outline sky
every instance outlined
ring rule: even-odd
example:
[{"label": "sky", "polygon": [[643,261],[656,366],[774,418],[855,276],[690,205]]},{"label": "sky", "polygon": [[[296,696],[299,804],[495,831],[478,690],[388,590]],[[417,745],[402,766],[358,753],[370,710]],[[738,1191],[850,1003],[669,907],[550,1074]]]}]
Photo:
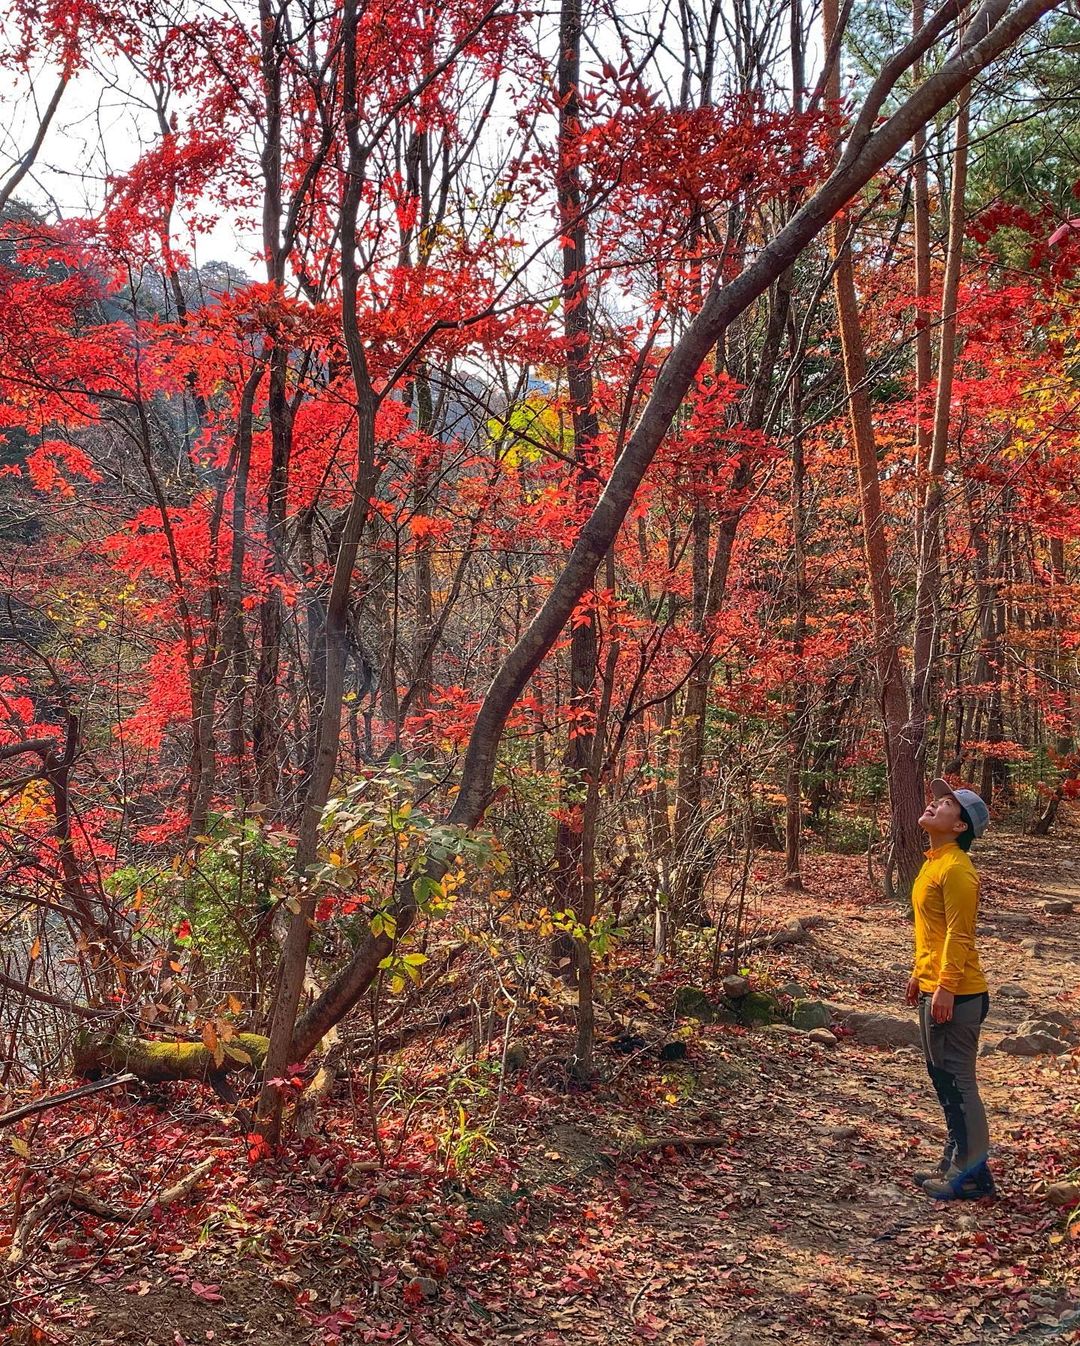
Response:
[{"label": "sky", "polygon": [[[81,70],[71,81],[31,174],[21,183],[17,197],[53,218],[94,215],[101,209],[110,178],[127,172],[158,137],[157,119],[146,86],[128,63],[95,51],[92,67]],[[43,108],[56,88],[57,70],[40,65],[29,74],[0,84],[0,183],[32,140]],[[257,221],[233,214],[220,217],[211,229],[200,232],[193,260],[198,264],[220,260],[256,276],[262,272],[261,247]],[[589,31],[583,47],[583,71],[604,58],[618,65],[624,56],[613,28],[601,25]],[[668,0],[645,0],[633,15],[625,0],[620,0],[619,17],[641,35],[651,35]],[[680,52],[662,45],[656,54],[656,75],[677,92],[681,71]],[[512,112],[508,99],[495,102],[487,133],[495,147]],[[556,10],[537,17],[538,33],[554,57]],[[816,66],[818,9],[817,0],[809,0],[806,9],[811,32],[808,68]],[[184,97],[173,93],[171,103],[184,121]]]}]

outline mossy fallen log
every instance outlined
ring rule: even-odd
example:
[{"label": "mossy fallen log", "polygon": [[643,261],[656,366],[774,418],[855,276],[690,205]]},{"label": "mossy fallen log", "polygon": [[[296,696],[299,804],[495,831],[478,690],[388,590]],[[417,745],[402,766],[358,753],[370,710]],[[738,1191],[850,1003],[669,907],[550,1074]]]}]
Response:
[{"label": "mossy fallen log", "polygon": [[215,1062],[214,1054],[202,1043],[155,1041],[123,1036],[99,1037],[84,1032],[76,1041],[73,1056],[74,1074],[91,1079],[120,1072],[129,1072],[148,1084],[184,1080],[197,1080],[219,1088],[228,1072],[240,1069],[262,1069],[270,1039],[259,1034],[241,1033],[222,1045],[223,1055],[220,1064]]}]

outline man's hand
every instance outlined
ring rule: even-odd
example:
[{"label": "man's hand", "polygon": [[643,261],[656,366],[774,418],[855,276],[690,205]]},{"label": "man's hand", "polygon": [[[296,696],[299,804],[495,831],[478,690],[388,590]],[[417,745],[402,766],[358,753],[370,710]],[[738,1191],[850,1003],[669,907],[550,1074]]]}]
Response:
[{"label": "man's hand", "polygon": [[919,980],[913,975],[908,982],[905,994],[905,1003],[910,1006],[916,1006],[918,1003],[920,992]]},{"label": "man's hand", "polygon": [[939,986],[933,993],[931,1005],[931,1014],[935,1023],[947,1023],[953,1018],[955,994]]}]

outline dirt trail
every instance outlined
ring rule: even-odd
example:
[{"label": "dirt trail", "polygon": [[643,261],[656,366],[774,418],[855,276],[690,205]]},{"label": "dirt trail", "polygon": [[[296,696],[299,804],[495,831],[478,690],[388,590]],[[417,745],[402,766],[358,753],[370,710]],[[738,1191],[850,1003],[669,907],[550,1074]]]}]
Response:
[{"label": "dirt trail", "polygon": [[[741,1346],[783,1339],[808,1346],[869,1342],[1080,1342],[1080,1243],[1060,1236],[1066,1221],[1032,1190],[1080,1165],[1080,1081],[1074,1058],[1021,1059],[995,1052],[980,1059],[980,1076],[991,1120],[1000,1199],[993,1203],[939,1205],[912,1186],[908,1172],[940,1154],[944,1131],[918,1051],[865,1048],[845,1039],[835,1051],[771,1029],[747,1034],[717,1026],[702,1032],[691,1106],[673,1108],[671,1119],[650,1118],[652,1132],[701,1130],[701,1118],[729,1133],[729,1146],[690,1156],[672,1154],[616,1170],[605,1194],[599,1182],[588,1193],[596,1231],[578,1227],[564,1249],[571,1261],[607,1245],[610,1258],[597,1257],[603,1289],[569,1296],[555,1324],[543,1314],[496,1337],[538,1343],[645,1340]],[[978,942],[993,995],[983,1041],[995,1043],[1040,1005],[1080,1018],[1080,849],[1074,836],[1040,840],[1004,835],[986,843],[978,857],[985,895]],[[809,946],[790,951],[782,970],[832,996],[898,1015],[911,956],[911,927],[887,904],[846,900],[817,889],[811,894],[762,896],[763,918],[810,911],[825,918]],[[1077,898],[1075,916],[1046,916],[1038,904],[1047,897]],[[1030,999],[1008,999],[993,994],[1003,983],[1024,988]],[[1046,954],[1032,958],[1020,946],[1035,937]]]},{"label": "dirt trail", "polygon": [[[603,1093],[572,1097],[546,1090],[536,1075],[504,1100],[496,1158],[441,1186],[419,1171],[364,1177],[352,1190],[327,1169],[340,1144],[331,1136],[304,1161],[254,1180],[242,1160],[198,1215],[158,1242],[135,1229],[113,1241],[85,1275],[52,1246],[12,1287],[57,1342],[184,1346],[205,1342],[292,1346],[384,1341],[421,1346],[661,1342],[669,1346],[752,1346],[780,1340],[803,1346],[1080,1342],[1080,1242],[1065,1235],[1066,1218],[1034,1190],[1080,1166],[1080,1057],[1023,1059],[995,1053],[980,1059],[1001,1196],[996,1203],[936,1205],[910,1184],[909,1170],[940,1152],[943,1131],[918,1052],[864,1047],[846,1038],[833,1050],[777,1029],[745,1030],[718,1023],[693,1034],[686,1062],[607,1059],[617,1078]],[[1080,1018],[1080,915],[1047,917],[1038,906],[1045,897],[1080,898],[1080,846],[1074,833],[1044,840],[999,835],[979,850],[984,899],[979,942],[994,1001],[983,1039],[995,1042],[1040,1005]],[[786,895],[763,866],[756,901],[764,922],[813,913],[822,919],[809,943],[750,960],[754,976],[801,980],[814,995],[898,1014],[910,958],[911,926],[872,894],[858,862],[826,857],[809,867],[811,892]],[[708,1137],[708,1146],[633,1156],[634,1141],[664,1135]],[[1002,983],[1024,987],[1027,1001],[994,995]],[[1046,948],[1034,959],[1020,945],[1033,937]]]}]

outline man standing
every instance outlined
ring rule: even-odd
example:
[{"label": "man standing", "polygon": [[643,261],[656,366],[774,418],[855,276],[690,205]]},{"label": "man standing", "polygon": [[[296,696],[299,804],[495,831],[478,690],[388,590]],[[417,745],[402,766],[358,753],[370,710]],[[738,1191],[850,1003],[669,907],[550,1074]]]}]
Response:
[{"label": "man standing", "polygon": [[986,1161],[989,1148],[988,1122],[975,1077],[980,1028],[989,1010],[989,994],[974,942],[980,881],[967,852],[973,840],[982,836],[990,819],[987,806],[975,792],[965,789],[952,790],[943,780],[931,781],[932,799],[918,821],[931,845],[913,888],[916,960],[906,993],[907,1004],[918,1006],[921,1037],[928,1071],[946,1119],[948,1139],[938,1168],[915,1173],[915,1179],[929,1196],[942,1200],[977,1199],[994,1194],[994,1182]]}]

